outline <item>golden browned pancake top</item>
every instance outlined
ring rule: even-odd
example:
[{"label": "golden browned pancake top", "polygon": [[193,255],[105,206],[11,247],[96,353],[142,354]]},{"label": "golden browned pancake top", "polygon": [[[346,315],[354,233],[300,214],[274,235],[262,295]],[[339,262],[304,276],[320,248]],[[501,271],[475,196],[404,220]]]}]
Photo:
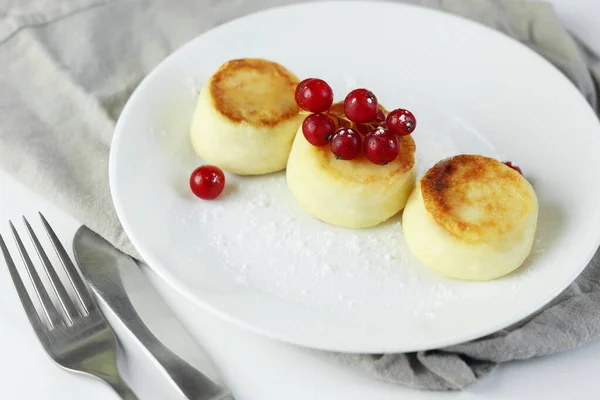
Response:
[{"label": "golden browned pancake top", "polygon": [[281,122],[297,115],[299,111],[295,101],[294,94],[296,86],[299,82],[296,76],[279,64],[264,59],[248,58],[232,60],[224,63],[213,76],[210,83],[210,92],[216,109],[224,116],[237,123],[245,122],[257,126],[274,126]]},{"label": "golden browned pancake top", "polygon": [[[395,178],[404,177],[406,173],[412,169],[415,163],[415,156],[416,146],[411,134],[407,136],[399,137],[399,155],[395,160],[385,165],[377,165],[370,162],[362,153],[356,158],[350,161],[342,160],[337,160],[331,151],[329,145],[321,147],[313,147],[319,153],[322,164],[332,175],[350,182],[366,184],[378,181],[387,181],[392,184]],[[330,114],[343,117],[343,101],[332,105],[330,110]],[[380,109],[387,113],[387,111],[383,106],[379,105]]]},{"label": "golden browned pancake top", "polygon": [[426,210],[446,231],[470,243],[491,242],[514,230],[531,210],[535,194],[529,184],[519,173],[494,159],[478,155],[459,155],[439,162],[426,173],[421,180],[421,190]]}]

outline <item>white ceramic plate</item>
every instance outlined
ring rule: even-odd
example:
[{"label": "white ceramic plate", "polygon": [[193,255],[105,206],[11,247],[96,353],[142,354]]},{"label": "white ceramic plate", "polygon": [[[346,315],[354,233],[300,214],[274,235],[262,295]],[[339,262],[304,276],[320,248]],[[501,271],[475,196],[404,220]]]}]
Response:
[{"label": "white ceramic plate", "polygon": [[[193,300],[229,320],[270,337],[310,347],[351,352],[413,351],[443,346],[483,336],[526,317],[554,297],[580,274],[600,242],[600,124],[574,86],[559,71],[521,44],[477,24],[439,12],[391,3],[327,2],[291,6],[258,13],[221,26],[190,42],[158,66],[136,90],[119,119],[112,147],[110,163],[110,183],[117,212],[129,237],[144,258],[163,278]],[[229,175],[225,194],[215,202],[199,201],[188,190],[189,173],[203,162],[192,153],[187,134],[198,88],[222,62],[239,57],[265,57],[284,64],[302,78],[316,75],[330,82],[339,100],[353,87],[370,87],[387,108],[402,106],[413,111],[419,120],[415,137],[421,174],[441,158],[459,153],[477,153],[517,162],[535,187],[540,203],[539,229],[533,253],[522,268],[504,278],[484,283],[462,282],[441,277],[424,268],[406,249],[400,226],[400,216],[374,229],[350,230],[329,226],[310,217],[297,205],[288,190],[283,173],[247,178]]]}]

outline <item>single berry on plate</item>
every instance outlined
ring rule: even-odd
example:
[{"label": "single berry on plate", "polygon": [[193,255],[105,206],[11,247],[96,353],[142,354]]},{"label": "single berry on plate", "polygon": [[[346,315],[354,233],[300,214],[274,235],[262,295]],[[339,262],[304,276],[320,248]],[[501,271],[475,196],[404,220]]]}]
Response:
[{"label": "single berry on plate", "polygon": [[328,143],[331,139],[336,129],[336,125],[330,117],[324,114],[316,113],[306,117],[302,125],[302,131],[308,142],[315,146],[322,146]]},{"label": "single berry on plate", "polygon": [[410,111],[403,109],[396,109],[389,113],[386,120],[386,125],[388,130],[394,134],[401,136],[409,135],[413,132],[416,127],[416,120],[414,116]]},{"label": "single berry on plate", "polygon": [[351,128],[340,128],[335,133],[331,141],[330,145],[332,153],[338,158],[336,159],[351,160],[357,157],[360,153],[362,145],[362,139],[359,133],[355,130]]},{"label": "single berry on plate", "polygon": [[347,118],[356,123],[369,123],[375,121],[377,117],[378,105],[376,96],[370,91],[366,89],[355,89],[348,94],[344,102],[344,113],[347,117]]},{"label": "single berry on plate", "polygon": [[193,193],[198,197],[202,199],[209,200],[215,199],[217,197],[222,193],[225,183],[225,177],[221,169],[215,166],[209,165],[203,165],[193,171],[190,177],[190,187]]},{"label": "single berry on plate", "polygon": [[505,161],[504,164],[509,167],[516,171],[520,174],[522,175],[522,171],[521,168],[509,161]]},{"label": "single berry on plate", "polygon": [[330,86],[323,80],[316,78],[308,78],[298,84],[295,91],[295,99],[298,106],[304,110],[315,113],[321,113],[327,111],[331,106],[333,102],[333,92]]},{"label": "single berry on plate", "polygon": [[377,128],[364,137],[364,152],[365,156],[370,162],[381,165],[387,164],[395,160],[399,153],[399,142],[397,136],[393,134],[388,130],[384,128]]}]

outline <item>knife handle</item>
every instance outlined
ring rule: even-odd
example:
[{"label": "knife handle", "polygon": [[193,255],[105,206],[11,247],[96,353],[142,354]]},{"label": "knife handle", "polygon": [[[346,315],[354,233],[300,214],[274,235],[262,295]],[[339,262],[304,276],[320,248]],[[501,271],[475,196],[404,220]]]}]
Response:
[{"label": "knife handle", "polygon": [[225,388],[216,384],[165,346],[148,328],[135,310],[123,287],[121,282],[113,282],[114,286],[120,284],[121,288],[113,286],[114,290],[110,293],[97,293],[97,288],[92,289],[119,318],[130,332],[140,341],[160,365],[180,391],[188,400],[219,400],[234,399]]},{"label": "knife handle", "polygon": [[[136,337],[162,368],[183,396],[190,400],[234,400],[229,391],[225,388],[216,384],[191,365],[167,348],[148,328],[135,309],[124,287],[121,268],[139,268],[133,260],[126,256],[83,225],[77,232],[74,239],[74,246],[76,258],[79,264],[89,268],[81,268],[97,299],[101,301],[112,310],[129,331]],[[96,259],[77,249],[93,249]],[[123,266],[123,257],[127,257],[130,266]]]},{"label": "knife handle", "polygon": [[126,268],[139,268],[132,259],[122,253],[83,225],[77,232],[73,240],[76,260],[79,264],[86,267],[81,269],[97,298],[113,311],[125,326],[140,342],[158,363],[178,389],[180,393],[190,400],[234,400],[228,390],[212,381],[191,365],[170,350],[150,331],[133,306],[123,284],[123,274]]}]

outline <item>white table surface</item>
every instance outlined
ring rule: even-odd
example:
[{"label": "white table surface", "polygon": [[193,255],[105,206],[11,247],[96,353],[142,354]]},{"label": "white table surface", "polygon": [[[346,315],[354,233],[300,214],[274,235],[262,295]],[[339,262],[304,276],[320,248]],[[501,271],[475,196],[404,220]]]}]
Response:
[{"label": "white table surface", "polygon": [[[532,360],[503,364],[490,378],[462,393],[442,393],[417,391],[378,382],[327,361],[317,353],[267,339],[233,326],[192,304],[165,284],[146,268],[147,272],[155,285],[184,323],[197,343],[201,344],[238,400],[303,399],[341,399],[348,400],[381,399],[561,399],[573,396],[578,399],[600,398],[600,340],[561,354]],[[2,355],[0,399],[95,400],[117,398],[106,385],[98,381],[66,372],[56,367],[43,352],[28,323],[20,305],[4,264],[0,261],[0,350]],[[11,219],[20,225],[20,215],[27,215],[35,227],[40,227],[35,212],[43,211],[67,248],[71,248],[71,238],[80,224],[0,170],[0,232],[14,250],[5,220]],[[122,361],[123,372],[142,400],[163,400],[178,399],[142,349],[138,347],[109,314],[126,351]],[[600,0],[553,0],[560,17],[573,33],[600,54]],[[195,348],[190,339],[170,331],[169,326],[161,325],[161,317],[149,312],[141,296],[133,300],[142,315],[160,338],[189,361],[213,377],[218,376],[212,366]]]}]

